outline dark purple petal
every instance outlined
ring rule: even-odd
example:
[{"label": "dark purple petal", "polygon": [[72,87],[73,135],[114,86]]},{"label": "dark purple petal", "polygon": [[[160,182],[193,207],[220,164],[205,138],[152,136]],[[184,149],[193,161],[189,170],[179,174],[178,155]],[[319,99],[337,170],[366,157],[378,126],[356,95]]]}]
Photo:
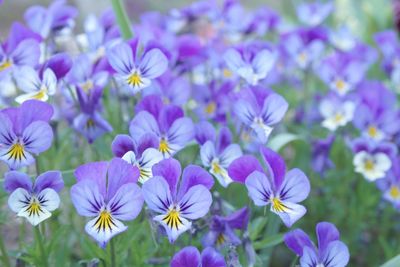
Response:
[{"label": "dark purple petal", "polygon": [[315,250],[315,246],[314,245],[307,234],[302,230],[300,229],[295,229],[285,234],[284,239],[286,246],[299,256],[301,257],[303,255],[303,251],[304,247],[308,247],[314,250]]},{"label": "dark purple petal", "polygon": [[128,151],[135,151],[134,148],[134,143],[132,139],[129,135],[124,135],[120,134],[115,137],[111,145],[111,147],[113,154],[117,157],[121,157],[125,155]]},{"label": "dark purple petal", "polygon": [[141,111],[146,111],[153,115],[155,117],[153,118],[158,118],[159,114],[163,107],[163,102],[160,96],[158,95],[150,95],[146,96],[136,105],[135,110],[137,114]]},{"label": "dark purple petal", "polygon": [[202,267],[225,267],[226,265],[224,257],[212,247],[206,247],[201,254]]},{"label": "dark purple petal", "polygon": [[240,183],[245,183],[246,178],[253,172],[256,171],[264,172],[263,171],[262,167],[258,160],[253,156],[249,155],[245,155],[243,156],[238,158],[232,162],[228,168],[228,172],[233,181]]},{"label": "dark purple petal", "polygon": [[161,111],[158,118],[159,125],[161,132],[167,132],[168,130],[176,120],[183,117],[184,115],[183,111],[180,107],[172,105],[165,107],[161,110]]},{"label": "dark purple petal", "polygon": [[265,147],[261,147],[260,151],[262,155],[266,165],[273,179],[275,188],[277,191],[280,187],[283,181],[286,169],[286,167],[284,159],[277,153],[270,149]]},{"label": "dark purple petal", "polygon": [[115,158],[111,160],[108,168],[108,172],[107,181],[108,181],[107,188],[107,194],[106,201],[110,200],[116,193],[121,186],[128,183],[137,183],[139,176],[139,169],[136,167],[119,158]]},{"label": "dark purple petal", "polygon": [[18,188],[24,188],[26,191],[31,192],[32,190],[32,182],[30,177],[26,174],[21,172],[14,171],[10,171],[6,173],[5,172],[5,177],[3,187],[4,185],[4,190],[9,193],[11,193]]},{"label": "dark purple petal", "polygon": [[154,176],[160,176],[164,178],[167,182],[172,196],[176,196],[177,187],[180,175],[181,175],[181,167],[180,163],[176,159],[170,158],[169,159],[165,159],[161,161],[153,166],[152,171]]},{"label": "dark purple petal", "polygon": [[158,149],[159,145],[159,140],[155,134],[151,133],[146,133],[141,136],[137,142],[137,151],[138,155],[142,155],[143,152],[148,148],[154,148]]},{"label": "dark purple petal", "polygon": [[212,124],[206,121],[201,121],[203,122],[200,122],[195,125],[195,138],[197,142],[201,145],[203,145],[206,141],[211,140],[209,141],[215,142],[216,138],[216,133],[214,128]]},{"label": "dark purple petal", "polygon": [[232,135],[230,130],[226,127],[222,127],[220,130],[217,141],[217,145],[216,145],[218,153],[221,153],[226,147],[232,143]]},{"label": "dark purple petal", "polygon": [[38,193],[47,188],[50,188],[56,191],[56,192],[60,192],[63,188],[64,186],[64,182],[62,177],[62,173],[59,171],[48,171],[38,176],[35,182],[34,189],[34,191]]},{"label": "dark purple petal", "polygon": [[171,267],[196,267],[200,266],[201,262],[201,257],[199,252],[197,248],[190,246],[184,248],[178,252],[174,255],[170,264]]},{"label": "dark purple petal", "polygon": [[239,210],[238,210],[226,217],[225,216],[225,220],[229,225],[229,226],[235,229],[240,229],[244,230],[247,229],[248,222],[249,222],[250,215],[250,211],[248,207],[244,207]]},{"label": "dark purple petal", "polygon": [[197,185],[201,185],[205,186],[208,190],[210,190],[214,184],[214,180],[210,174],[202,168],[198,166],[194,165],[188,165],[184,170],[182,175],[182,179],[179,190],[178,195],[178,199],[179,199],[192,187]]},{"label": "dark purple petal", "polygon": [[68,54],[64,53],[60,53],[53,56],[47,61],[46,61],[42,67],[42,71],[48,68],[49,68],[53,71],[57,78],[57,80],[59,80],[65,77],[72,67],[72,61]]}]

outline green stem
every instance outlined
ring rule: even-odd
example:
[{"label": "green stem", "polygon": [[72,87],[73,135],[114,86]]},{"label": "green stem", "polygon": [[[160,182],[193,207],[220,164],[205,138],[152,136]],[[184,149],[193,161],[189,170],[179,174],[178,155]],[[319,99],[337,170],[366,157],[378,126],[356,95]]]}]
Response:
[{"label": "green stem", "polygon": [[125,40],[131,39],[133,37],[133,33],[131,28],[130,21],[127,15],[126,11],[122,2],[122,0],[111,0],[113,10],[115,14],[117,22],[119,26],[122,35]]},{"label": "green stem", "polygon": [[111,267],[116,267],[117,265],[116,266],[116,261],[115,248],[114,241],[112,238],[110,241],[110,256],[111,260],[110,261],[111,263]]},{"label": "green stem", "polygon": [[47,256],[45,251],[43,242],[41,234],[39,228],[39,226],[35,226],[34,229],[35,240],[39,248],[40,253],[41,261],[43,267],[48,267],[48,261]]},{"label": "green stem", "polygon": [[[271,214],[269,217],[269,218],[265,234],[265,236],[272,236],[278,233],[279,232],[280,224],[281,223],[280,218],[276,215]],[[273,248],[267,248],[263,254],[268,256],[265,261],[264,264],[264,266],[269,266],[270,264]]]},{"label": "green stem", "polygon": [[5,267],[11,267],[11,265],[9,257],[6,249],[4,243],[3,239],[3,235],[1,235],[0,238],[0,249],[2,256],[2,261]]}]

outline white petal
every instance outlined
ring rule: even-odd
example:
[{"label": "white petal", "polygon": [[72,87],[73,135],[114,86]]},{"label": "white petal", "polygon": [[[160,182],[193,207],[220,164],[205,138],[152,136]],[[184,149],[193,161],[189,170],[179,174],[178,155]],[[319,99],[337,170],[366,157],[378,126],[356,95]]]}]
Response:
[{"label": "white petal", "polygon": [[58,208],[60,204],[60,199],[58,193],[54,190],[50,188],[46,188],[38,194],[38,198],[42,207],[49,211],[52,211]]},{"label": "white petal", "polygon": [[159,222],[165,229],[167,233],[170,242],[173,243],[178,237],[180,235],[191,228],[191,222],[184,218],[180,216],[179,218],[180,222],[179,223],[176,227],[170,224],[167,224],[166,219],[168,215],[169,214],[162,214],[164,215],[159,215],[154,217],[154,220]]},{"label": "white petal", "polygon": [[123,160],[131,164],[136,165],[137,161],[136,160],[136,156],[134,152],[133,151],[129,151],[125,153],[122,158]]},{"label": "white petal", "polygon": [[[98,242],[100,246],[104,248],[109,240],[114,236],[126,230],[128,228],[123,223],[116,219],[111,216],[112,223],[108,224],[109,223],[103,224],[99,224],[102,215],[99,214],[95,219],[91,220],[85,225],[85,229],[87,233],[91,236]],[[100,227],[103,226],[105,227]]]},{"label": "white petal", "polygon": [[22,188],[18,188],[10,194],[8,201],[8,204],[10,208],[13,212],[17,213],[22,209],[25,207],[27,207],[30,201],[31,197],[30,193],[26,190]]}]

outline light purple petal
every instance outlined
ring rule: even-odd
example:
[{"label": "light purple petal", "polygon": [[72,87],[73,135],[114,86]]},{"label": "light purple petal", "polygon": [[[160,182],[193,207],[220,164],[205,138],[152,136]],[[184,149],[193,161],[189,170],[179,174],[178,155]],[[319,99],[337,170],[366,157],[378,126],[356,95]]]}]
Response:
[{"label": "light purple petal", "polygon": [[303,251],[304,247],[310,247],[310,248],[315,250],[314,244],[312,242],[309,237],[303,230],[299,229],[295,229],[295,230],[288,232],[284,237],[284,241],[287,247],[290,249],[299,256],[301,257],[303,255]]},{"label": "light purple petal", "polygon": [[270,149],[265,147],[261,147],[260,151],[262,155],[266,165],[267,166],[272,178],[273,178],[275,189],[277,190],[280,188],[284,178],[286,170],[286,166],[284,160],[279,154],[274,151]]},{"label": "light purple petal", "polygon": [[300,259],[300,266],[317,266],[317,265],[319,262],[318,256],[315,250],[307,246],[303,248],[302,256]]},{"label": "light purple petal", "polygon": [[336,227],[332,223],[326,222],[321,222],[317,224],[316,229],[317,236],[318,240],[318,245],[320,253],[320,255],[322,255],[330,242],[334,241],[339,240],[340,236],[339,232]]},{"label": "light purple petal", "polygon": [[301,205],[289,202],[282,201],[282,205],[286,206],[284,211],[276,211],[271,205],[271,211],[278,215],[282,220],[285,225],[289,228],[298,220],[305,215],[306,211],[305,207]]},{"label": "light purple petal", "polygon": [[224,149],[220,155],[219,160],[220,158],[220,164],[224,166],[224,167],[228,167],[233,161],[243,155],[240,147],[238,144],[231,144]]},{"label": "light purple petal", "polygon": [[282,200],[291,202],[296,203],[300,202],[307,198],[310,191],[310,183],[308,179],[305,175],[301,170],[296,168],[291,170],[287,173],[279,191],[279,195]]},{"label": "light purple petal", "polygon": [[158,118],[158,121],[161,132],[167,132],[172,125],[177,119],[181,118],[185,115],[184,114],[183,110],[179,107],[174,105],[169,105],[171,106],[164,107],[161,111]]},{"label": "light purple petal", "polygon": [[64,186],[64,182],[62,177],[62,173],[59,171],[48,171],[44,173],[43,173],[37,177],[36,181],[35,179],[34,191],[38,193],[47,188],[50,188],[56,191],[56,192],[60,192],[63,188]]},{"label": "light purple petal", "polygon": [[109,164],[107,182],[108,180],[107,189],[107,195],[106,200],[112,199],[121,186],[128,183],[137,183],[139,176],[139,169],[136,167],[119,158],[113,158]]},{"label": "light purple petal", "polygon": [[78,214],[82,216],[88,217],[92,217],[97,216],[100,211],[104,205],[104,200],[102,195],[99,191],[98,185],[92,180],[82,180],[71,187],[70,193],[72,202],[76,209]]},{"label": "light purple petal", "polygon": [[125,43],[120,43],[113,46],[107,50],[107,58],[110,64],[114,70],[121,74],[130,74],[130,72],[134,69],[133,54],[131,47],[127,44]]},{"label": "light purple petal", "polygon": [[159,114],[159,113],[162,109],[164,104],[162,98],[158,95],[150,95],[146,96],[136,105],[135,110],[137,114],[141,111],[146,111],[153,115],[155,117],[153,118],[158,118]]},{"label": "light purple petal", "polygon": [[200,122],[195,125],[195,138],[197,142],[201,145],[203,145],[207,140],[214,142],[216,139],[216,133],[214,128],[212,124],[206,121],[201,121],[203,122]]},{"label": "light purple petal", "polygon": [[215,148],[213,142],[211,141],[207,141],[201,146],[200,151],[200,155],[202,162],[203,166],[207,167],[211,166],[212,161],[216,156]]},{"label": "light purple petal", "polygon": [[202,185],[208,189],[209,190],[211,189],[214,184],[214,180],[210,174],[202,168],[198,166],[194,165],[188,165],[184,170],[182,175],[182,179],[179,190],[178,195],[178,199],[179,199],[189,191],[191,187],[193,187],[197,185]]},{"label": "light purple petal", "polygon": [[273,194],[272,190],[272,186],[269,180],[265,174],[259,171],[254,171],[249,175],[245,181],[245,184],[247,188],[249,196],[254,202],[256,206],[263,206],[267,205],[270,200],[271,195]]},{"label": "light purple petal", "polygon": [[178,147],[183,147],[190,141],[194,138],[194,126],[192,120],[186,117],[182,118],[180,118],[174,121],[167,134],[167,138],[170,143]]},{"label": "light purple petal", "polygon": [[12,59],[13,63],[19,66],[31,66],[33,67],[37,65],[39,61],[40,53],[40,47],[38,42],[32,39],[28,39],[19,43],[15,50],[14,50],[10,56]]},{"label": "light purple petal", "polygon": [[121,186],[116,193],[113,198],[109,200],[108,206],[113,217],[120,220],[127,220],[127,221],[135,219],[141,211],[143,204],[143,198],[140,187],[133,183],[128,183]]},{"label": "light purple petal", "polygon": [[234,72],[236,72],[245,65],[245,63],[242,58],[240,54],[237,50],[233,49],[229,49],[223,56],[223,57],[228,68]]},{"label": "light purple petal", "polygon": [[199,252],[197,248],[190,246],[184,248],[174,255],[170,264],[171,267],[196,267],[200,266],[200,257],[201,257]]},{"label": "light purple petal", "polygon": [[24,131],[22,136],[25,149],[29,152],[36,154],[38,154],[50,148],[53,140],[53,133],[52,129],[49,124],[42,121],[37,121],[30,124]]},{"label": "light purple petal", "polygon": [[107,176],[108,162],[91,162],[93,163],[88,163],[80,166],[75,170],[74,174],[77,179],[78,182],[85,180],[89,180],[94,182],[96,184],[100,194],[105,198],[106,194],[106,182]]},{"label": "light purple petal", "polygon": [[212,197],[210,191],[205,186],[201,185],[195,185],[188,190],[179,201],[180,213],[182,217],[193,220],[203,217],[207,214],[212,203]]},{"label": "light purple petal", "polygon": [[257,53],[257,54],[253,60],[252,63],[253,68],[256,74],[258,75],[259,79],[261,79],[265,78],[270,71],[274,65],[276,60],[276,56],[271,52],[265,49]]},{"label": "light purple petal", "polygon": [[212,247],[206,247],[201,254],[202,266],[203,267],[225,267],[226,265],[224,257]]},{"label": "light purple petal", "polygon": [[146,111],[142,111],[136,115],[132,121],[129,128],[130,135],[135,139],[133,140],[138,140],[143,134],[148,133],[152,133],[156,135],[157,136],[161,135],[160,134],[159,128],[157,122],[153,116],[149,113]]},{"label": "light purple petal", "polygon": [[250,126],[253,122],[256,116],[257,115],[253,106],[248,102],[243,100],[240,100],[236,102],[234,106],[234,112],[241,122],[248,126]]},{"label": "light purple petal", "polygon": [[0,144],[10,145],[14,143],[12,142],[17,138],[13,130],[13,126],[10,120],[6,114],[0,113]]},{"label": "light purple petal", "polygon": [[163,213],[167,212],[169,208],[172,203],[172,198],[168,183],[163,177],[158,176],[154,176],[154,177],[148,180],[143,184],[142,188],[142,192],[144,200],[147,204],[148,208],[158,213]]},{"label": "light purple petal", "polygon": [[30,124],[35,121],[40,121],[49,122],[51,118],[53,115],[53,110],[52,106],[48,104],[41,101],[35,100],[28,100],[23,103],[20,108],[21,124],[21,128],[19,129],[23,130]]},{"label": "light purple petal", "polygon": [[10,193],[17,189],[18,188],[24,188],[26,191],[31,192],[32,190],[32,182],[30,177],[26,174],[21,172],[14,171],[10,171],[6,173],[5,174],[5,178],[3,186],[4,186],[4,190],[9,193]]},{"label": "light purple petal", "polygon": [[160,76],[161,75],[167,70],[168,64],[168,60],[167,58],[161,50],[156,48],[146,52],[141,60],[139,67],[143,76],[149,79],[153,79]]},{"label": "light purple petal", "polygon": [[258,160],[253,156],[249,155],[245,155],[243,156],[238,158],[232,162],[228,168],[228,172],[233,181],[241,183],[245,183],[246,179],[251,173],[255,171],[259,171],[262,172],[263,170],[261,165]]},{"label": "light purple petal", "polygon": [[324,254],[321,255],[322,260],[326,267],[344,267],[348,264],[350,256],[349,253],[347,246],[342,242],[340,241],[334,241],[330,243],[329,243],[326,249]]},{"label": "light purple petal", "polygon": [[180,163],[176,159],[170,158],[161,161],[153,166],[152,171],[154,176],[159,176],[163,177],[168,184],[169,186],[170,192],[172,193],[172,197],[176,195],[178,182],[182,171]]},{"label": "light purple petal", "polygon": [[277,94],[270,94],[265,100],[261,113],[261,115],[263,119],[265,124],[269,126],[276,124],[282,120],[288,108],[288,104],[285,99],[281,96]]}]

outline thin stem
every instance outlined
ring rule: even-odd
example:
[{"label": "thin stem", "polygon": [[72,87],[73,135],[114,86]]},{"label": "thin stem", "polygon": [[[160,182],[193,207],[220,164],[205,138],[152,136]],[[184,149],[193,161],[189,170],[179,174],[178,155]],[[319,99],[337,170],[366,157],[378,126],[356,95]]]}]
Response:
[{"label": "thin stem", "polygon": [[[265,234],[265,236],[272,236],[278,233],[280,226],[280,222],[281,224],[280,218],[276,215],[271,214],[268,219],[268,222]],[[267,248],[263,254],[268,256],[264,262],[265,266],[269,266],[271,261],[272,251],[273,253],[273,248]]]},{"label": "thin stem", "polygon": [[116,261],[115,248],[114,241],[112,238],[110,241],[110,250],[111,262],[110,260],[111,264],[111,267],[116,267],[117,265],[116,266]]},{"label": "thin stem", "polygon": [[45,251],[41,234],[38,226],[35,226],[34,229],[35,241],[37,244],[39,248],[40,253],[41,261],[43,267],[48,267],[48,261],[47,256],[45,252]]},{"label": "thin stem", "polygon": [[3,235],[1,235],[0,238],[0,249],[2,256],[2,261],[4,265],[4,266],[9,267],[11,267],[10,260],[6,249],[4,243],[3,239]]},{"label": "thin stem", "polygon": [[131,39],[133,36],[132,27],[131,29],[130,21],[127,15],[126,11],[122,2],[122,0],[111,0],[112,5],[116,18],[118,24],[122,35],[125,40]]}]

